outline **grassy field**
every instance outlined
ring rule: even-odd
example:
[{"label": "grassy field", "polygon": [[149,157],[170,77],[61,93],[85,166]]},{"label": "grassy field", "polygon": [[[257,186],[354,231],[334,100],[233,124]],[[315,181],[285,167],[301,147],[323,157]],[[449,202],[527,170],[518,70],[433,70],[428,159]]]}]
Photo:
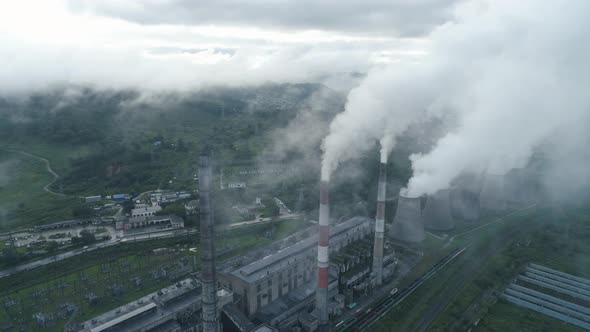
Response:
[{"label": "grassy field", "polygon": [[[510,281],[527,262],[534,262],[577,275],[588,276],[590,245],[587,240],[590,235],[590,218],[585,210],[574,210],[562,211],[554,208],[553,210],[530,210],[515,214],[499,222],[493,223],[470,232],[468,228],[460,227],[453,240],[453,244],[431,257],[432,253],[425,250],[425,258],[417,269],[426,268],[453,247],[469,245],[468,250],[454,262],[425,283],[422,287],[372,327],[380,331],[389,331],[393,325],[401,331],[411,330],[417,327],[433,308],[434,303],[443,303],[441,311],[428,327],[427,331],[465,331],[471,329],[476,321],[480,321],[474,331],[579,331],[559,321],[512,305],[497,299],[499,295]],[[415,276],[408,277],[406,282],[413,280]]]},{"label": "grassy field", "polygon": [[89,145],[75,145],[77,146],[50,144],[32,140],[29,140],[18,143],[2,144],[0,141],[0,149],[17,150],[24,151],[50,160],[52,169],[59,175],[63,175],[71,171],[72,163],[72,159],[81,158],[89,155],[93,152],[93,147]]},{"label": "grassy field", "polygon": [[[522,236],[518,243],[514,243],[491,261],[483,275],[473,282],[481,284],[487,281],[485,277],[488,273],[497,275],[502,271],[502,266],[513,277],[525,263],[532,262],[550,267],[568,273],[588,278],[590,274],[590,244],[587,240],[590,236],[590,210],[586,209],[562,211],[546,211],[540,221],[543,225],[528,234]],[[488,306],[480,305],[482,309],[480,313],[481,320],[477,327],[474,331],[487,331],[514,330],[511,325],[520,331],[581,331],[581,329],[565,324],[558,320],[515,306],[500,299],[497,303]],[[504,279],[504,283],[495,286],[501,290],[509,280]],[[530,241],[529,245],[522,244]]]},{"label": "grassy field", "polygon": [[44,191],[43,187],[53,180],[52,174],[48,173],[43,162],[18,153],[0,150],[0,231],[6,231],[15,227],[27,227],[38,224],[63,220],[71,217],[72,208],[80,203],[80,199],[73,197],[60,197]]}]

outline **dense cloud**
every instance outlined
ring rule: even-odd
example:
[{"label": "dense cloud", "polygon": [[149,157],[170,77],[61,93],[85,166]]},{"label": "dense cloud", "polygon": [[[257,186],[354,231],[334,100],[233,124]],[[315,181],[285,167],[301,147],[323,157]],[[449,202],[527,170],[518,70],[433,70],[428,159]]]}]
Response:
[{"label": "dense cloud", "polygon": [[[24,93],[45,88],[53,84],[89,84],[107,88],[131,88],[159,90],[188,90],[207,85],[231,85],[260,84],[268,81],[283,82],[316,82],[329,84],[333,88],[345,90],[354,85],[347,79],[354,73],[365,73],[375,66],[396,62],[415,61],[426,54],[429,41],[419,38],[400,38],[390,31],[390,27],[377,22],[374,29],[361,18],[357,23],[351,14],[340,17],[334,14],[331,25],[337,27],[336,20],[340,20],[347,29],[325,30],[329,27],[320,24],[329,14],[325,4],[311,6],[293,2],[282,3],[283,17],[271,13],[274,9],[262,10],[266,3],[240,4],[223,2],[125,1],[86,1],[46,0],[42,1],[23,0],[0,3],[0,89],[2,93]],[[423,27],[410,29],[425,30],[446,20],[447,16],[433,13],[446,12],[452,7],[436,3],[431,13],[424,10]],[[389,22],[390,10],[382,10],[384,5],[374,4],[359,12],[361,17],[372,17]],[[133,16],[162,18],[161,24],[141,24]],[[305,13],[319,15],[315,21],[302,18],[295,7],[305,8]],[[347,4],[332,9],[351,13],[355,6]],[[276,26],[257,16],[256,8],[260,9],[259,15],[276,18]],[[227,10],[241,15],[239,19],[227,20]],[[415,5],[403,5],[397,15],[403,16],[401,9],[408,7],[408,14],[416,10]],[[194,21],[187,21],[187,12],[195,17]],[[286,20],[286,16],[293,16],[293,21]],[[198,19],[199,15],[206,16],[206,20]],[[429,19],[433,15],[441,19]],[[378,11],[383,14],[369,14]]]},{"label": "dense cloud", "polygon": [[543,151],[557,174],[569,170],[576,171],[576,176],[562,178],[561,188],[589,180],[588,171],[582,167],[588,160],[583,148],[590,140],[590,99],[586,90],[590,83],[589,45],[582,42],[590,26],[585,16],[590,9],[590,3],[582,0],[544,2],[532,1],[492,1],[472,2],[461,7],[456,20],[437,29],[429,37],[434,46],[428,57],[413,67],[404,64],[372,72],[361,85],[350,93],[346,111],[335,119],[331,126],[331,132],[324,142],[324,169],[328,175],[340,161],[356,157],[372,141],[379,140],[385,132],[394,138],[404,132],[412,123],[433,116],[440,116],[451,113],[458,119],[458,125],[436,143],[430,152],[412,156],[413,176],[408,185],[408,195],[431,194],[450,185],[451,181],[462,172],[487,169],[495,173],[505,173],[512,168],[525,166],[535,151]]},{"label": "dense cloud", "polygon": [[[461,83],[461,94],[455,97],[462,102],[453,106],[463,115],[460,127],[442,138],[430,153],[413,156],[414,177],[410,180],[408,189],[412,194],[432,193],[439,189],[448,187],[451,181],[463,171],[486,168],[491,172],[504,174],[511,169],[525,166],[534,152],[542,149],[549,154],[549,160],[564,169],[571,168],[583,160],[578,153],[553,159],[554,150],[544,149],[547,144],[555,144],[574,151],[590,140],[590,97],[585,89],[589,84],[590,65],[587,60],[590,55],[590,47],[579,44],[590,26],[583,13],[590,11],[590,4],[585,1],[558,1],[542,4],[532,1],[526,1],[511,8],[502,2],[489,8],[487,13],[478,19],[471,15],[461,26],[451,27],[440,35],[441,45],[451,54],[459,50],[474,50],[463,69],[473,73]],[[585,177],[570,178],[569,185],[588,179]],[[494,29],[477,27],[483,24],[488,27],[495,25]],[[518,9],[509,16],[508,9]],[[575,140],[570,136],[575,133]]]},{"label": "dense cloud", "polygon": [[214,1],[173,0],[169,1],[129,0],[123,1],[87,0],[70,0],[69,4],[72,9],[82,12],[90,12],[140,23],[141,24],[179,24],[196,25],[209,24],[258,26],[282,29],[343,31],[357,33],[374,33],[407,36],[423,36],[435,27],[446,22],[452,18],[454,4],[460,0],[390,0],[348,1],[330,0],[326,1],[300,0],[289,0],[275,1],[271,0],[251,1],[222,0]]}]

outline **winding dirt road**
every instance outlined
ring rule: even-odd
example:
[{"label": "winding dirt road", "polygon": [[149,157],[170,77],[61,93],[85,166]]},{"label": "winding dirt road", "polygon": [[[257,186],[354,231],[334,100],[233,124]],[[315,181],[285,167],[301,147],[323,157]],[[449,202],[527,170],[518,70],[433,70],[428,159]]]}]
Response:
[{"label": "winding dirt road", "polygon": [[50,161],[47,159],[25,151],[20,150],[6,149],[2,149],[9,152],[18,153],[38,160],[43,162],[46,166],[46,170],[53,176],[53,180],[51,181],[43,187],[43,190],[51,194],[62,197],[67,197],[69,196],[64,194],[55,192],[50,189],[50,186],[58,180],[60,176],[54,171],[51,167]]}]

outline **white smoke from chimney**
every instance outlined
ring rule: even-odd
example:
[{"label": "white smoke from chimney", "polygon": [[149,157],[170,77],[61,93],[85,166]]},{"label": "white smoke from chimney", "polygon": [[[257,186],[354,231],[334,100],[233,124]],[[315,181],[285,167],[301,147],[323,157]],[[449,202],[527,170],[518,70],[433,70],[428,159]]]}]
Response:
[{"label": "white smoke from chimney", "polygon": [[[524,166],[534,151],[546,141],[559,142],[566,133],[573,131],[584,133],[576,144],[589,141],[588,130],[580,130],[590,127],[590,98],[586,89],[590,83],[590,47],[584,43],[580,44],[590,26],[584,14],[590,11],[590,2],[582,1],[549,2],[525,1],[519,3],[500,1],[490,2],[481,16],[471,16],[455,26],[446,28],[434,36],[440,40],[438,45],[465,62],[464,51],[474,55],[469,49],[490,50],[486,53],[479,53],[464,63],[464,71],[475,73],[461,83],[462,87],[450,100],[462,100],[452,105],[462,115],[459,128],[440,139],[428,154],[416,154],[411,157],[414,174],[409,182],[407,192],[412,195],[431,194],[443,188],[448,188],[451,181],[463,171],[479,169],[492,164],[492,173],[503,174],[512,168]],[[449,93],[445,87],[441,85],[439,93]],[[491,25],[495,29],[480,29]]]},{"label": "white smoke from chimney", "polygon": [[384,164],[386,164],[388,159],[388,156],[391,151],[392,150],[395,143],[395,138],[389,133],[387,134],[381,138],[380,143],[381,148],[380,151],[380,162]]},{"label": "white smoke from chimney", "polygon": [[416,196],[448,188],[451,181],[463,171],[479,171],[495,163],[494,173],[504,173],[514,167],[523,167],[540,144],[549,141],[556,142],[573,130],[583,133],[575,144],[590,141],[590,100],[586,87],[590,85],[590,45],[584,42],[590,26],[586,13],[590,12],[590,2],[583,0],[533,1],[484,0],[477,2],[467,2],[458,8],[455,20],[434,31],[430,37],[432,49],[421,63],[400,63],[372,71],[361,85],[349,94],[346,110],[335,118],[330,126],[330,132],[323,142],[322,178],[328,178],[340,162],[354,158],[371,147],[373,142],[389,135],[392,143],[383,150],[395,148],[395,139],[413,124],[450,111],[457,113],[458,126],[438,141],[429,153],[411,156],[414,174],[408,185],[407,195]]},{"label": "white smoke from chimney", "polygon": [[390,67],[372,71],[359,87],[355,88],[349,93],[345,111],[336,116],[330,125],[330,132],[323,142],[322,179],[328,180],[331,174],[341,162],[355,158],[372,147],[375,141],[381,141],[383,149],[381,155],[389,153],[395,146],[397,137],[406,131],[410,125],[423,119],[430,110],[432,105],[436,105],[436,88],[439,82],[443,82],[442,74],[437,67],[426,64],[410,64],[402,67]]}]

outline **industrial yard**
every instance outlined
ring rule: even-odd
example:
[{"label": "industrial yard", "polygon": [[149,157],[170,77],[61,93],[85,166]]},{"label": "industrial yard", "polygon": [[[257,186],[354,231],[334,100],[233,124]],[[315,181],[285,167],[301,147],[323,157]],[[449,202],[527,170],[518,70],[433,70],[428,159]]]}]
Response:
[{"label": "industrial yard", "polygon": [[[520,306],[511,307],[519,286],[508,285],[532,263],[575,273],[586,246],[588,211],[580,208],[566,210],[544,206],[542,193],[536,191],[535,170],[518,170],[501,177],[486,174],[461,177],[450,190],[442,190],[433,195],[411,196],[401,190],[394,200],[388,199],[388,162],[380,162],[374,219],[358,216],[335,222],[330,218],[330,182],[321,181],[318,220],[301,221],[280,199],[274,199],[278,212],[285,216],[219,225],[211,218],[212,190],[220,190],[207,158],[201,157],[198,200],[185,203],[186,221],[199,216],[200,226],[192,229],[181,226],[163,228],[156,221],[167,217],[149,209],[150,204],[158,208],[163,199],[177,201],[180,194],[157,191],[146,194],[129,215],[129,221],[117,221],[115,226],[102,226],[90,221],[72,221],[38,226],[34,231],[48,237],[91,228],[106,229],[110,241],[83,248],[72,256],[56,259],[0,279],[9,291],[2,293],[4,327],[37,330],[110,330],[168,328],[188,331],[208,322],[210,330],[253,331],[258,327],[285,331],[301,329],[311,332],[329,327],[335,331],[390,330],[392,325],[404,331],[436,331],[470,329],[478,331],[494,331],[502,328],[504,321],[496,316],[498,312],[510,312],[524,329],[534,330],[548,324],[568,332],[572,326],[566,322],[559,323],[560,313],[537,319],[542,314]],[[151,299],[149,292],[179,294],[179,303]],[[257,199],[247,214],[269,210],[261,200]],[[155,320],[140,318],[152,312],[160,312],[163,319]],[[563,255],[574,257],[572,266],[562,260]],[[29,241],[24,232],[17,241]],[[86,197],[91,203],[103,197]]]}]

